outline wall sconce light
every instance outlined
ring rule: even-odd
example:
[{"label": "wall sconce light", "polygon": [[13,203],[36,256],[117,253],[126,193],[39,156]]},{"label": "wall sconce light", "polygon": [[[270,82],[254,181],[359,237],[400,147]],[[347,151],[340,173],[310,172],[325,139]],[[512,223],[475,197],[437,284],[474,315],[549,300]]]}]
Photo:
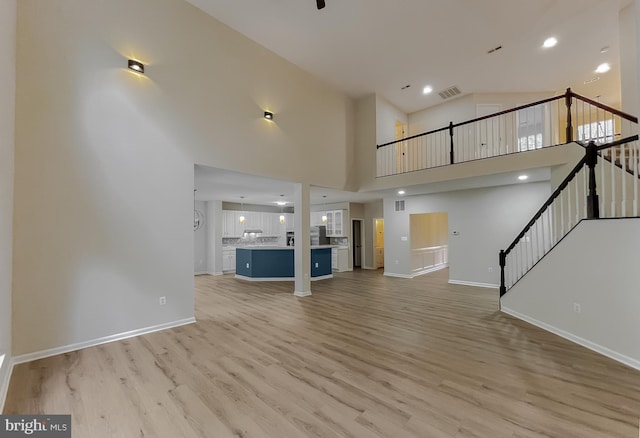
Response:
[{"label": "wall sconce light", "polygon": [[128,61],[128,67],[129,69],[139,73],[144,73],[144,64],[138,61],[137,61],[130,59]]},{"label": "wall sconce light", "polygon": [[245,222],[245,216],[239,216],[239,222],[240,224],[244,224]]},{"label": "wall sconce light", "polygon": [[325,224],[327,223],[327,217],[328,216],[324,215],[322,217],[322,223],[326,223]]},{"label": "wall sconce light", "polygon": [[268,120],[273,120],[273,118],[274,116],[272,112],[266,111],[264,113],[264,118]]},{"label": "wall sconce light", "polygon": [[280,215],[279,220],[280,220],[280,224],[285,224],[285,217],[284,215]]}]

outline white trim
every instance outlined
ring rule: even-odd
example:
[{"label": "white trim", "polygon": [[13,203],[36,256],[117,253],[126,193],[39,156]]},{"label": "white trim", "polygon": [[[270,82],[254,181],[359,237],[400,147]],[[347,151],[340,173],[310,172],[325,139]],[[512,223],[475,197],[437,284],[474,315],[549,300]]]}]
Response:
[{"label": "white trim", "polygon": [[[240,280],[254,282],[286,282],[295,281],[295,277],[249,277],[237,274],[236,273],[235,278]],[[323,276],[311,277],[311,281],[315,281],[329,279],[333,278],[333,274],[329,274]]]},{"label": "white trim", "polygon": [[638,370],[640,370],[640,361],[632,358],[595,343],[582,338],[558,328],[518,312],[507,307],[501,307],[501,312],[509,315],[543,329],[598,353]]},{"label": "white trim", "polygon": [[372,266],[363,266],[362,269],[369,270],[374,270],[379,269]]},{"label": "white trim", "polygon": [[412,273],[411,277],[413,278],[419,276],[445,269],[449,267],[449,263],[444,263],[446,264],[443,264],[425,269]]},{"label": "white trim", "polygon": [[209,275],[216,276],[223,276],[224,274],[225,273],[221,271],[219,272],[215,272],[207,271],[208,276]]},{"label": "white trim", "polygon": [[296,280],[294,277],[249,277],[237,274],[236,273],[235,278],[241,280],[253,282],[288,282]]},{"label": "white trim", "polygon": [[307,297],[312,295],[311,291],[300,292],[298,291],[294,291],[294,296],[302,298],[303,297]]},{"label": "white trim", "polygon": [[499,288],[499,285],[495,284],[472,282],[457,280],[451,280],[451,279],[447,282],[450,284],[458,285],[462,285],[478,287],[497,289]]},{"label": "white trim", "polygon": [[9,385],[13,371],[14,363],[13,359],[7,354],[5,357],[4,361],[7,361],[7,366],[6,371],[4,378],[0,382],[0,414],[4,413],[4,407],[8,393]]},{"label": "white trim", "polygon": [[409,279],[413,278],[412,275],[402,274],[400,274],[388,272],[384,271],[384,276]]},{"label": "white trim", "polygon": [[121,340],[181,326],[191,324],[196,322],[196,318],[193,317],[134,330],[78,343],[20,355],[13,358],[13,364],[20,364],[82,349]]},{"label": "white trim", "polygon": [[205,275],[209,274],[208,273],[207,271],[196,271],[198,272],[194,272],[194,276]]}]

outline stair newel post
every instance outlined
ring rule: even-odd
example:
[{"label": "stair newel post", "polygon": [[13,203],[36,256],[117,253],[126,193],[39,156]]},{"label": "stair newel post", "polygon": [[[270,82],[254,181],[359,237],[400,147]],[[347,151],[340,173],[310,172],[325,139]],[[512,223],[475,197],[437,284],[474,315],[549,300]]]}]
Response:
[{"label": "stair newel post", "polygon": [[588,179],[587,211],[587,219],[597,219],[600,217],[599,212],[599,203],[597,191],[596,173],[595,168],[597,164],[598,154],[598,150],[594,141],[590,141],[586,149],[586,164],[589,170]]},{"label": "stair newel post", "polygon": [[506,292],[505,274],[506,256],[504,250],[500,250],[499,257],[499,261],[501,273],[500,284],[500,297],[502,297]]},{"label": "stair newel post", "polygon": [[454,128],[452,120],[449,125],[450,145],[450,164],[454,164],[455,163],[454,156]]},{"label": "stair newel post", "polygon": [[573,94],[570,88],[567,88],[565,95],[565,103],[567,110],[567,117],[566,138],[566,142],[569,143],[573,141],[573,134],[572,117],[571,110],[572,102],[572,98]]}]

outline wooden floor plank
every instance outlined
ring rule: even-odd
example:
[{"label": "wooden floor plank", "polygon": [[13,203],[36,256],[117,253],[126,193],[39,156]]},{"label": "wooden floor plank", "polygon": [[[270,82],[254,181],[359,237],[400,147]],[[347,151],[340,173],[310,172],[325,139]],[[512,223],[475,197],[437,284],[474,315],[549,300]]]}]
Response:
[{"label": "wooden floor plank", "polygon": [[503,437],[507,438],[572,437],[637,437],[640,412],[640,373],[568,341],[499,312],[496,290],[448,284],[447,269],[413,279],[386,278],[380,271],[358,271],[336,274],[334,278],[313,284],[313,296],[300,299],[293,296],[291,283],[246,283],[229,276],[196,276],[196,324],[172,329],[15,366],[4,413],[71,413],[76,436],[93,438],[112,437],[417,437]]}]

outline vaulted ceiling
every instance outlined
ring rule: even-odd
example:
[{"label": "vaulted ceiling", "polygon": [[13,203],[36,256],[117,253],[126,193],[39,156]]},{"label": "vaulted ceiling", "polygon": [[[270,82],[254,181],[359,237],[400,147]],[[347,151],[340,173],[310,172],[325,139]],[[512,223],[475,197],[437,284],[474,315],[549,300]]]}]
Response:
[{"label": "vaulted ceiling", "polygon": [[[597,95],[610,104],[619,104],[619,57],[618,12],[631,0],[326,0],[327,7],[319,11],[312,0],[187,0],[207,13],[317,77],[355,98],[376,92],[405,112],[410,113],[442,102],[437,92],[456,84],[463,93],[536,91],[561,91],[568,87],[592,97]],[[584,84],[597,76],[593,71],[601,62],[609,62],[613,69],[595,82]],[[553,49],[542,49],[542,43],[548,36],[555,36],[559,42]],[[429,84],[435,92],[424,96],[422,90]],[[489,49],[502,48],[488,55]]]}]

